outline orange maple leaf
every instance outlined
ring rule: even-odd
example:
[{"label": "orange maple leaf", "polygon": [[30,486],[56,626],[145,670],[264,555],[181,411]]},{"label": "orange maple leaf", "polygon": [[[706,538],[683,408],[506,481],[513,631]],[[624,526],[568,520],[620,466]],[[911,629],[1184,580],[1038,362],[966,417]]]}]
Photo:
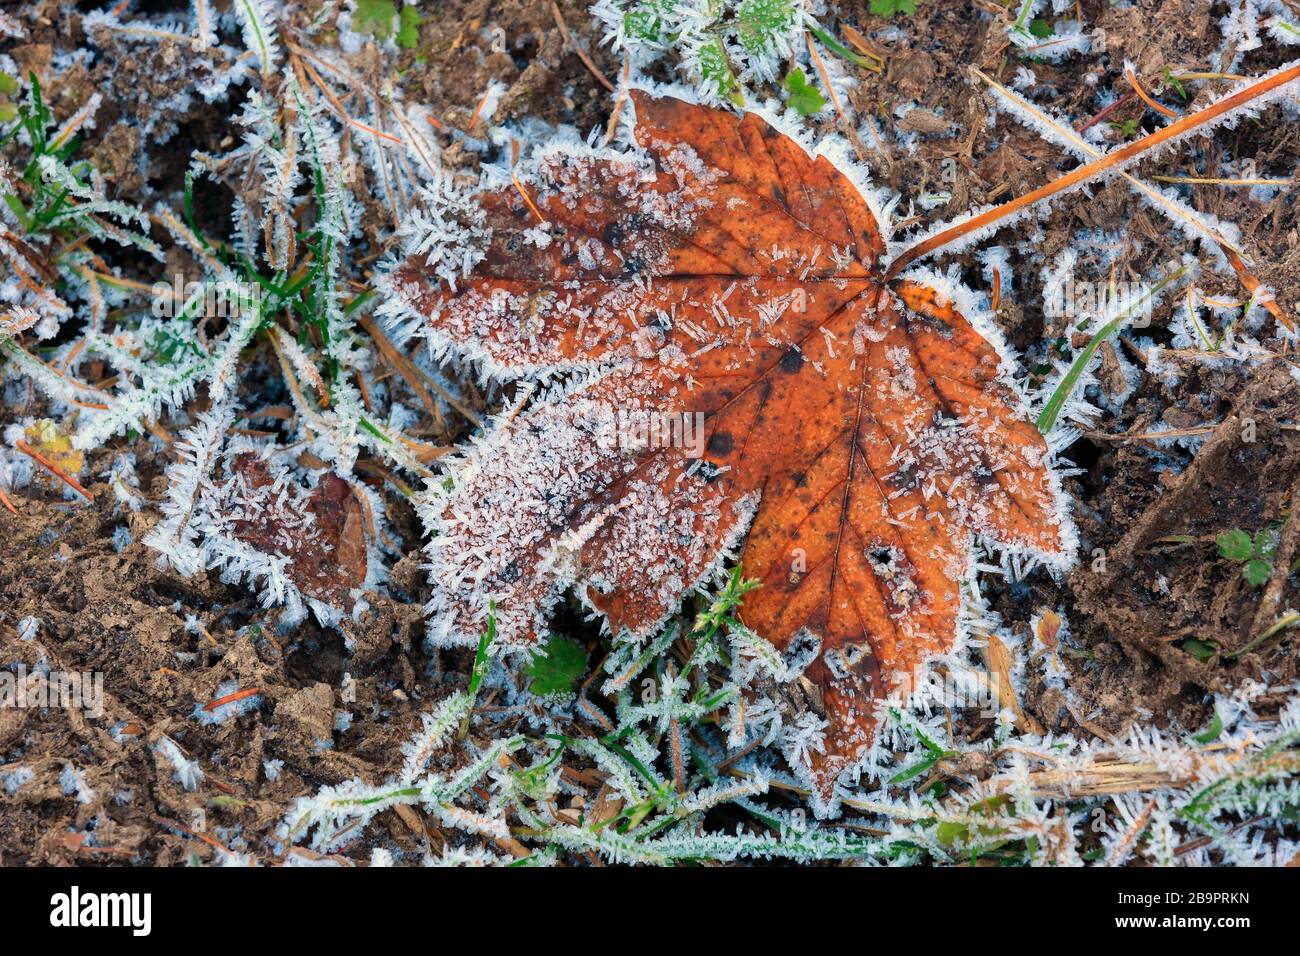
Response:
[{"label": "orange maple leaf", "polygon": [[742,622],[783,651],[810,649],[804,675],[817,689],[825,722],[823,747],[802,770],[824,798],[871,746],[880,701],[907,691],[925,657],[952,648],[973,533],[1053,559],[1064,556],[1064,514],[1041,433],[1029,422],[1000,355],[940,288],[887,274],[881,226],[868,200],[836,166],[762,120],[633,91],[638,150],[618,155],[577,146],[545,151],[531,180],[480,197],[491,244],[469,278],[455,291],[432,283],[419,255],[398,266],[389,279],[403,306],[423,316],[434,347],[479,360],[490,375],[543,383],[526,409],[504,415],[454,466],[452,486],[425,510],[433,529],[431,634],[437,642],[474,644],[495,601],[499,641],[518,648],[535,642],[551,608],[571,585],[622,636],[648,635],[742,544],[745,574],[763,582],[740,609]]}]

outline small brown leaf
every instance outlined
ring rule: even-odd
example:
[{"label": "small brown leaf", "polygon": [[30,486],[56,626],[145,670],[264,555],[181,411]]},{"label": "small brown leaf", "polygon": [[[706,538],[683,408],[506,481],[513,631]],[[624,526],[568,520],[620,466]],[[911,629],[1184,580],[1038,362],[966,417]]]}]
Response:
[{"label": "small brown leaf", "polygon": [[[241,509],[245,516],[232,519],[229,530],[231,536],[248,544],[264,554],[289,556],[284,573],[304,595],[348,612],[355,602],[351,592],[363,584],[367,574],[367,556],[362,507],[349,483],[331,472],[322,475],[310,493],[298,488],[286,494],[256,496],[265,506]],[[251,453],[237,455],[229,463],[229,473],[242,479],[242,491],[267,491],[279,489],[264,460]]]}]

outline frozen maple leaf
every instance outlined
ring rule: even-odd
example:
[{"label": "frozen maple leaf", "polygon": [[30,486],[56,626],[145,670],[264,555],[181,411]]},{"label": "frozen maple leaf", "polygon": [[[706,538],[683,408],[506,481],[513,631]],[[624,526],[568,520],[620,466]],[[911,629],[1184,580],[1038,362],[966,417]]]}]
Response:
[{"label": "frozen maple leaf", "polygon": [[886,280],[885,243],[869,202],[838,168],[754,114],[736,115],[634,90],[636,151],[549,149],[523,184],[481,196],[491,243],[467,280],[454,290],[437,286],[415,255],[389,277],[402,307],[423,316],[434,350],[469,356],[495,376],[544,383],[527,408],[501,417],[452,470],[453,481],[425,507],[433,529],[431,635],[440,642],[474,644],[495,601],[500,642],[528,647],[544,632],[548,611],[570,587],[605,616],[613,634],[636,638],[653,630],[743,542],[744,571],[763,585],[745,598],[741,620],[781,650],[810,650],[805,674],[827,727],[802,768],[824,797],[871,746],[879,701],[906,692],[924,659],[952,647],[973,533],[1052,558],[1064,553],[1063,515],[1043,438],[1027,420],[1000,356],[941,289],[906,278]]},{"label": "frozen maple leaf", "polygon": [[246,452],[232,458],[228,466],[229,480],[217,492],[229,497],[226,509],[213,509],[227,536],[263,554],[283,558],[283,575],[306,596],[332,607],[350,610],[354,602],[352,592],[366,581],[367,557],[362,508],[350,484],[331,472],[323,474],[310,491],[282,478],[273,477],[264,460]]},{"label": "frozen maple leaf", "polygon": [[368,490],[331,471],[318,471],[304,483],[287,464],[285,450],[238,441],[227,449],[226,440],[234,419],[234,403],[228,400],[203,413],[175,444],[177,459],[167,468],[168,494],[160,506],[164,517],[145,537],[143,542],[158,552],[160,561],[187,576],[209,569],[220,569],[223,580],[233,583],[242,580],[259,590],[263,605],[286,605],[279,624],[297,623],[310,608],[322,623],[332,624],[355,609],[359,592],[377,584],[381,571],[370,542],[378,543],[380,526]]}]

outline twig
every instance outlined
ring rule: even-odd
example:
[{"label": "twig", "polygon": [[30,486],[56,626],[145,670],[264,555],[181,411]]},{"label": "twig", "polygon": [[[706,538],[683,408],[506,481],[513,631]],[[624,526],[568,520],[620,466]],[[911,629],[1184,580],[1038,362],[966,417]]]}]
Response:
[{"label": "twig", "polygon": [[864,164],[868,163],[864,147],[856,131],[844,113],[828,72],[822,59],[816,49],[811,33],[806,32],[805,36],[808,49],[825,87],[832,104],[835,110],[841,127],[852,143],[859,158]]},{"label": "twig", "polygon": [[[221,707],[260,694],[260,688],[253,687],[240,690],[226,695],[211,701],[202,708],[204,712],[210,713]],[[213,640],[209,634],[209,640]]]},{"label": "twig", "polygon": [[551,7],[554,18],[564,41],[565,46],[573,50],[585,66],[607,91],[614,92],[615,87],[599,70],[586,52],[577,46],[572,39],[557,3],[552,0]]},{"label": "twig", "polygon": [[1102,120],[1128,102],[1135,98],[1136,94],[1130,91],[1119,98],[1083,123],[1075,126],[1076,130],[1081,133]]},{"label": "twig", "polygon": [[64,470],[29,445],[26,441],[20,439],[15,442],[15,448],[32,458],[52,473],[75,491],[85,497],[89,502],[94,503],[94,498],[85,488]]},{"label": "twig", "polygon": [[510,174],[513,184],[524,200],[527,206],[542,225],[548,225],[547,221],[520,182],[515,173],[512,166]]},{"label": "twig", "polygon": [[1116,843],[1106,865],[1113,867],[1121,865],[1127,857],[1133,842],[1145,827],[1157,804],[1157,800],[1153,798],[1139,815],[1121,840]]},{"label": "twig", "polygon": [[630,76],[631,58],[629,52],[625,56],[619,93],[608,123],[604,143],[607,147],[616,135],[619,120],[627,99],[627,92]]},{"label": "twig", "polygon": [[449,404],[474,424],[478,426],[482,425],[482,418],[468,407],[455,395],[434,380],[427,376],[392,343],[373,320],[368,315],[358,315],[356,321],[373,339],[384,357],[412,388],[423,403],[433,411],[436,417],[441,417],[431,399],[419,385],[419,379],[423,378]]},{"label": "twig", "polygon": [[[1162,129],[1104,155],[1030,192],[934,234],[909,248],[894,259],[886,274],[887,279],[895,278],[914,261],[963,237],[1000,221],[1059,193],[1088,181],[1101,174],[1143,154],[1158,146],[1228,114],[1263,95],[1300,78],[1300,63],[1279,73],[1263,78],[1195,113],[1185,116]],[[1233,268],[1245,269],[1237,255]],[[1233,261],[1234,254],[1228,249],[1229,260]],[[1238,272],[1248,286],[1247,277]]]},{"label": "twig", "polygon": [[1164,106],[1155,100],[1142,88],[1136,75],[1132,69],[1127,69],[1126,77],[1133,90],[1146,105],[1160,114],[1169,118],[1175,118],[1181,115],[1176,111]]}]

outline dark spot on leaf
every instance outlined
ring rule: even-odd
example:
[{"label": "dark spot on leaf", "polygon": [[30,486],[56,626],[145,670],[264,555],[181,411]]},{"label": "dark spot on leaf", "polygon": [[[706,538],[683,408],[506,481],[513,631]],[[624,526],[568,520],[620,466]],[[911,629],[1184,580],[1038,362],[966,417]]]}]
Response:
[{"label": "dark spot on leaf", "polygon": [[722,473],[719,466],[707,460],[702,462],[696,474],[706,483],[711,483],[716,480]]}]

